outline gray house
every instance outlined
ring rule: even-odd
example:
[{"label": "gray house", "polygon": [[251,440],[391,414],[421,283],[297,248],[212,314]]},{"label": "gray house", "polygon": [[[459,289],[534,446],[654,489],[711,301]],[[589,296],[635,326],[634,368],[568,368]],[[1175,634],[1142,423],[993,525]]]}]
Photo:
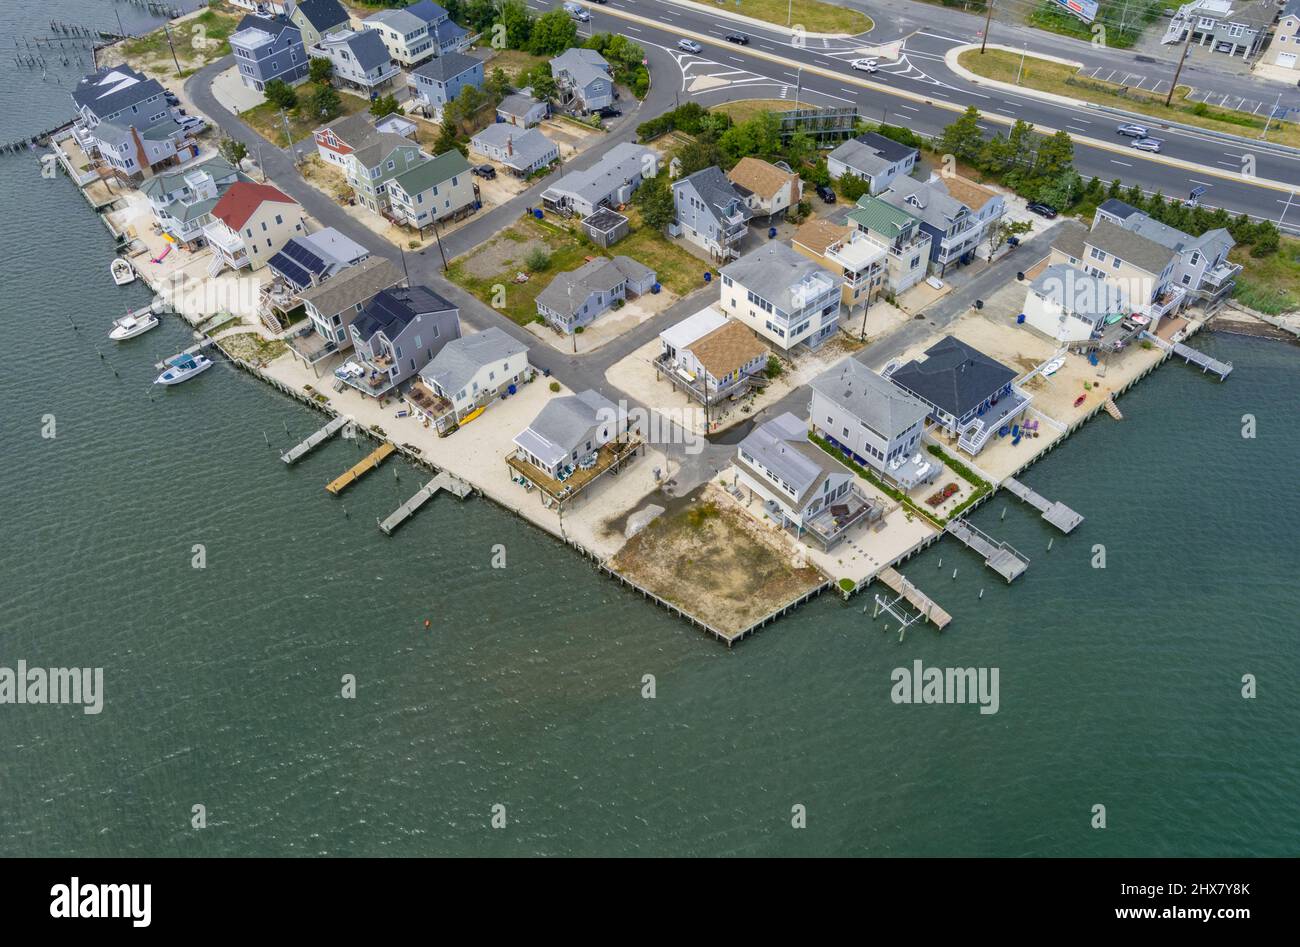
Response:
[{"label": "gray house", "polygon": [[617,256],[611,259],[597,258],[570,272],[558,274],[536,298],[537,312],[556,329],[567,334],[590,323],[602,313],[629,298],[649,292],[655,284],[657,274],[646,266],[626,256]]},{"label": "gray house", "polygon": [[549,113],[549,104],[532,97],[526,90],[505,96],[497,108],[497,116],[500,121],[524,127],[533,127],[545,119]]},{"label": "gray house", "polygon": [[345,8],[336,0],[301,0],[290,4],[287,14],[291,22],[299,29],[304,46],[309,48],[318,44],[323,36],[331,32],[348,29],[350,25],[350,18]]},{"label": "gray house", "polygon": [[1277,17],[1279,7],[1276,0],[1194,0],[1178,8],[1171,18],[1161,42],[1165,44],[1183,43],[1190,28],[1192,34],[1191,42],[1218,52],[1249,59],[1261,48],[1267,37],[1269,28]]},{"label": "gray house", "polygon": [[715,259],[725,261],[738,256],[738,247],[746,235],[752,212],[748,206],[749,190],[732,183],[717,166],[703,169],[673,183],[673,196],[676,215],[674,225],[683,238],[703,248]]},{"label": "gray house", "polygon": [[549,61],[551,73],[556,82],[560,95],[562,106],[579,112],[591,112],[612,104],[614,90],[609,63],[595,50],[580,48],[571,48]]},{"label": "gray house", "polygon": [[856,359],[849,356],[811,381],[811,422],[814,430],[835,446],[848,452],[857,463],[888,478],[905,490],[933,480],[941,472],[942,466],[926,459],[920,446],[930,406],[891,381],[880,376]]},{"label": "gray house", "polygon": [[645,177],[653,177],[659,170],[658,155],[653,149],[630,142],[622,142],[612,147],[595,165],[584,170],[568,172],[542,193],[543,204],[552,209],[585,217],[593,213],[601,206],[616,207],[628,202]]},{"label": "gray house", "polygon": [[525,177],[548,166],[559,158],[559,148],[536,128],[525,129],[503,123],[493,123],[472,137],[470,143],[471,150],[501,164],[516,176]]},{"label": "gray house", "polygon": [[306,47],[310,58],[322,58],[331,62],[335,80],[369,95],[389,86],[401,72],[393,63],[386,48],[376,32],[369,30],[339,30],[325,35],[314,45]]},{"label": "gray house", "polygon": [[1242,267],[1239,263],[1229,262],[1228,255],[1235,243],[1229,232],[1222,228],[1215,228],[1195,237],[1154,219],[1145,213],[1120,200],[1108,199],[1098,207],[1093,226],[1108,221],[1159,244],[1178,255],[1171,278],[1174,283],[1185,288],[1190,296],[1213,300],[1225,296],[1235,284],[1235,277]]},{"label": "gray house", "polygon": [[449,341],[420,373],[408,396],[419,412],[438,424],[440,433],[479,408],[485,406],[530,378],[532,371],[527,358],[527,347],[498,327],[492,326],[480,332]]},{"label": "gray house", "polygon": [[266,82],[277,79],[291,84],[308,74],[308,59],[300,30],[285,16],[267,17],[251,15],[243,18],[229,40],[238,68],[241,79],[246,86],[262,91]]},{"label": "gray house", "polygon": [[602,446],[620,437],[626,428],[626,416],[610,401],[595,391],[590,389],[577,394],[554,398],[547,403],[528,427],[514,438],[514,442],[521,452],[521,457],[553,479],[560,479],[560,475],[576,466],[589,462]]},{"label": "gray house", "polygon": [[71,94],[79,116],[72,135],[88,156],[100,158],[124,176],[134,179],[164,165],[179,163],[197,155],[198,147],[172,118],[163,86],[126,65],[103,68],[81,79]]},{"label": "gray house", "polygon": [[409,74],[408,88],[412,99],[420,103],[426,115],[436,121],[441,122],[444,105],[458,97],[464,87],[482,88],[484,78],[482,61],[455,51],[448,51],[413,70]]},{"label": "gray house", "polygon": [[380,292],[398,285],[404,278],[401,270],[387,260],[374,256],[345,268],[325,281],[301,292],[299,297],[311,322],[311,329],[299,332],[289,339],[290,352],[307,366],[316,370],[317,364],[334,353],[348,348],[353,343],[349,328],[368,302]]},{"label": "gray house", "polygon": [[827,167],[830,177],[837,180],[846,173],[855,175],[869,183],[869,194],[876,195],[885,189],[897,176],[910,174],[919,156],[918,149],[903,145],[875,132],[867,132],[836,147],[827,157]]},{"label": "gray house", "polygon": [[367,302],[349,328],[355,353],[342,370],[345,381],[364,394],[378,398],[389,394],[428,363],[450,341],[460,337],[459,311],[456,306],[425,286],[384,289]]},{"label": "gray house", "polygon": [[370,257],[370,251],[331,226],[312,233],[291,238],[268,262],[267,266],[283,284],[295,294],[326,281],[345,269],[362,262]]}]

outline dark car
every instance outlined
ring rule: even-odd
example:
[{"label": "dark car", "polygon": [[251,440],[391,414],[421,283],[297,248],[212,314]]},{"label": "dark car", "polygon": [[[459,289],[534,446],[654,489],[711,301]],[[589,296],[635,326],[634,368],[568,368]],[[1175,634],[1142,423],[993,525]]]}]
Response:
[{"label": "dark car", "polygon": [[833,189],[825,185],[816,185],[816,194],[826,203],[830,204],[836,202],[836,195]]},{"label": "dark car", "polygon": [[1028,205],[1027,209],[1031,212],[1048,219],[1055,219],[1058,215],[1058,211],[1054,208],[1046,204],[1034,202]]},{"label": "dark car", "polygon": [[622,115],[621,109],[613,106],[607,106],[598,110],[598,115],[602,118],[614,118]]},{"label": "dark car", "polygon": [[496,176],[496,169],[490,164],[482,164],[472,168],[471,173],[476,176],[486,179],[494,179]]},{"label": "dark car", "polygon": [[741,45],[748,45],[750,41],[749,37],[745,34],[740,32],[733,32],[725,35],[724,39],[729,42],[735,43]]}]

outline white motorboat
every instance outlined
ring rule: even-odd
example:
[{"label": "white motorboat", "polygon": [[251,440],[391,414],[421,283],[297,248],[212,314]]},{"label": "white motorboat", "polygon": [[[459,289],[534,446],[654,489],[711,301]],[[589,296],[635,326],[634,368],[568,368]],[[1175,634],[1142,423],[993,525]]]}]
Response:
[{"label": "white motorboat", "polygon": [[135,337],[159,325],[159,321],[154,312],[153,305],[129,311],[125,316],[114,321],[108,334],[109,340],[120,341]]},{"label": "white motorboat", "polygon": [[128,284],[132,282],[136,279],[136,273],[131,263],[123,258],[119,257],[114,259],[110,267],[110,270],[114,283],[119,286]]},{"label": "white motorboat", "polygon": [[1065,357],[1058,357],[1048,362],[1043,368],[1041,373],[1045,376],[1049,376],[1060,370],[1065,364]]},{"label": "white motorboat", "polygon": [[157,378],[155,384],[169,386],[178,384],[201,373],[212,366],[212,361],[202,354],[189,354],[183,353],[166,360],[167,367]]}]

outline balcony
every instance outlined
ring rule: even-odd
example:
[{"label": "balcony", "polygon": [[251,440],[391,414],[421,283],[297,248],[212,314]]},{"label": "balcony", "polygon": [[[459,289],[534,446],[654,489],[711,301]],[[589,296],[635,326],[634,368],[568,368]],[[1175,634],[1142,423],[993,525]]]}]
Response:
[{"label": "balcony", "polygon": [[875,522],[883,517],[883,510],[854,484],[847,493],[829,503],[815,514],[803,520],[803,530],[814,538],[825,550],[833,547],[851,527],[860,522]]},{"label": "balcony", "polygon": [[1009,424],[1023,412],[1032,400],[1032,396],[1013,385],[1010,392],[999,397],[996,401],[985,406],[978,415],[961,430],[958,443],[958,447],[972,457],[977,455],[986,445],[989,439],[1005,424]]},{"label": "balcony", "polygon": [[1175,286],[1168,286],[1152,302],[1140,308],[1142,313],[1149,316],[1153,321],[1157,321],[1169,313],[1177,310],[1182,304],[1186,295],[1186,291],[1183,287]]},{"label": "balcony", "polygon": [[1212,269],[1207,270],[1203,278],[1203,285],[1210,290],[1216,291],[1226,288],[1242,268],[1241,264],[1232,263],[1225,261]]}]

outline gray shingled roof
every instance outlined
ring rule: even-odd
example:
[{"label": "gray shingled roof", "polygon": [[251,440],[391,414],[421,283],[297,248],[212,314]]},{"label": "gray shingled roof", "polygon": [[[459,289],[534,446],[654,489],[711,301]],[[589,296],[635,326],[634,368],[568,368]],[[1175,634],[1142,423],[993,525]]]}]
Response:
[{"label": "gray shingled roof", "polygon": [[940,181],[922,182],[906,177],[899,176],[880,197],[887,203],[908,213],[941,230],[947,231],[954,220],[964,211],[969,212],[969,208],[961,201],[951,196]]},{"label": "gray shingled roof", "polygon": [[785,314],[790,314],[802,309],[806,302],[823,291],[839,284],[840,280],[814,261],[781,242],[772,241],[720,269],[720,273],[771,303]]},{"label": "gray shingled roof", "polygon": [[751,193],[747,189],[735,184],[716,165],[700,170],[674,183],[674,188],[688,181],[695,189],[703,201],[713,209],[715,216],[719,215],[720,211],[735,202],[739,211],[749,220],[752,216],[752,212],[746,205],[744,200]]},{"label": "gray shingled roof", "polygon": [[332,316],[369,299],[381,291],[398,283],[403,279],[402,273],[388,260],[373,256],[358,264],[347,268],[329,280],[301,294],[300,299],[313,304],[318,311],[326,316]]},{"label": "gray shingled roof", "polygon": [[541,102],[530,96],[519,93],[514,93],[504,97],[497,107],[497,111],[507,115],[523,118]]},{"label": "gray shingled roof", "polygon": [[590,260],[577,269],[557,275],[545,289],[536,297],[536,301],[551,310],[571,315],[580,309],[590,294],[600,291],[608,292],[624,281],[641,281],[654,275],[654,271],[642,264],[626,256],[617,256],[611,259],[601,257]]},{"label": "gray shingled roof", "polygon": [[842,162],[851,169],[873,175],[880,173],[891,165],[904,160],[918,150],[901,144],[874,132],[868,132],[843,143],[832,151],[829,157]]},{"label": "gray shingled roof", "polygon": [[614,421],[618,418],[618,410],[614,404],[594,390],[588,389],[577,394],[555,398],[547,403],[529,426],[514,439],[515,443],[552,467],[567,458],[578,448],[589,431],[599,423]]},{"label": "gray shingled roof", "polygon": [[1210,230],[1196,237],[1156,220],[1145,213],[1137,212],[1124,221],[1124,228],[1175,252],[1182,253],[1192,250],[1199,250],[1203,255],[1213,259],[1221,252],[1233,247],[1234,242],[1227,230],[1220,228]]},{"label": "gray shingled roof", "polygon": [[80,79],[71,94],[77,106],[88,108],[97,117],[101,118],[162,93],[164,89],[158,82],[125,65],[101,69]]},{"label": "gray shingled roof", "polygon": [[930,407],[889,380],[882,377],[850,355],[811,381],[811,387],[826,398],[838,404],[882,437],[890,438],[906,430],[928,415]]},{"label": "gray shingled roof", "polygon": [[1139,212],[1138,209],[1124,201],[1114,198],[1109,198],[1098,205],[1098,209],[1106,212],[1121,219],[1126,219],[1131,215]]},{"label": "gray shingled roof", "polygon": [[654,157],[657,163],[657,154],[650,148],[630,142],[621,142],[610,149],[596,164],[586,169],[567,173],[548,188],[547,192],[561,192],[575,194],[594,205],[609,197],[619,188],[641,174],[647,167],[644,160],[649,156]]},{"label": "gray shingled roof", "polygon": [[515,339],[498,327],[490,326],[483,331],[449,341],[420,373],[423,379],[447,392],[457,392],[466,386],[480,369],[488,365],[527,351],[527,346]]},{"label": "gray shingled roof", "polygon": [[1094,246],[1128,263],[1154,274],[1160,274],[1174,257],[1174,251],[1150,239],[1107,221],[1099,221],[1083,238],[1085,244]]},{"label": "gray shingled roof", "polygon": [[360,30],[351,33],[343,39],[359,66],[367,72],[381,65],[386,66],[391,64],[391,57],[379,34],[373,30]]},{"label": "gray shingled roof", "polygon": [[610,80],[610,66],[601,54],[594,50],[576,47],[569,49],[549,61],[554,76],[560,71],[567,72],[577,86],[582,89],[595,79]]},{"label": "gray shingled roof", "polygon": [[758,426],[738,445],[739,449],[753,457],[755,461],[794,488],[796,495],[795,507],[802,508],[827,476],[834,473],[852,474],[849,469],[808,440],[807,423],[787,412]]},{"label": "gray shingled roof", "polygon": [[494,123],[476,134],[473,138],[495,148],[505,149],[508,140],[513,154],[502,162],[518,168],[528,168],[556,150],[556,146],[542,133],[534,128],[525,129],[505,123]]},{"label": "gray shingled roof", "polygon": [[926,359],[922,361],[913,360],[895,371],[890,377],[893,382],[956,417],[961,417],[1016,378],[1015,371],[987,356],[950,334],[926,350]]},{"label": "gray shingled roof", "polygon": [[337,0],[300,0],[296,3],[296,7],[303,16],[318,32],[322,32],[334,26],[349,23],[348,13]]},{"label": "gray shingled roof", "polygon": [[480,61],[474,58],[455,51],[449,51],[428,61],[414,70],[413,73],[437,81],[446,82],[480,65]]},{"label": "gray shingled roof", "polygon": [[1031,289],[1040,296],[1060,306],[1063,310],[1085,316],[1094,317],[1126,309],[1121,289],[1112,283],[1067,264],[1051,264],[1031,284]]}]

